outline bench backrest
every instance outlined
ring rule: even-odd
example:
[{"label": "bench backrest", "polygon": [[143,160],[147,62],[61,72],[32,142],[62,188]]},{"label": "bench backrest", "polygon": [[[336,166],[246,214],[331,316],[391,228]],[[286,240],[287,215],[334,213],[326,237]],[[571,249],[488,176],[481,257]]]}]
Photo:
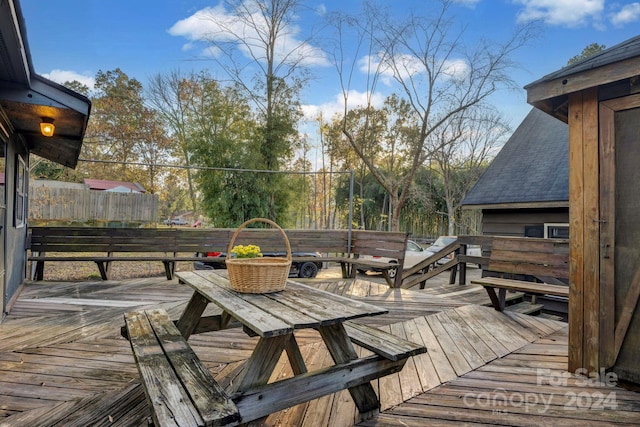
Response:
[{"label": "bench backrest", "polygon": [[32,252],[142,252],[148,252],[153,247],[156,251],[169,250],[174,247],[174,234],[172,229],[136,229],[112,228],[64,227],[31,227],[29,234],[29,247]]},{"label": "bench backrest", "polygon": [[403,263],[406,251],[408,237],[408,233],[402,232],[389,232],[379,231],[353,230],[352,254],[378,256],[398,259],[399,264]]},{"label": "bench backrest", "polygon": [[[348,230],[310,230],[288,229],[285,230],[292,252],[314,252],[338,254],[348,253]],[[233,246],[240,244],[245,245],[250,244],[254,244],[259,246],[263,252],[286,252],[286,246],[283,238],[281,234],[277,229],[263,228],[244,228],[238,233]],[[233,229],[229,237],[233,236]]]},{"label": "bench backrest", "polygon": [[[236,229],[220,229],[168,228],[146,229],[75,227],[31,227],[29,234],[29,247],[32,252],[175,252],[186,253],[227,251],[228,244]],[[285,230],[292,252],[348,253],[348,230]],[[267,229],[242,229],[234,244],[256,244],[264,251],[286,251],[286,246],[281,235],[277,230]]]},{"label": "bench backrest", "polygon": [[[32,227],[29,234],[30,238],[29,247],[32,252],[171,252],[186,253],[227,251],[229,243],[236,229],[156,228],[148,229],[76,227]],[[349,230],[307,230],[291,229],[285,230],[292,252],[319,252],[323,254],[354,254],[389,257],[398,259],[401,264],[404,260],[408,233],[357,230],[352,232],[351,251],[349,251]],[[286,252],[286,246],[280,233],[277,229],[263,228],[244,228],[238,234],[233,244],[254,244],[259,246],[263,252]]]},{"label": "bench backrest", "polygon": [[488,270],[494,272],[518,275],[529,275],[538,277],[568,279],[569,275],[569,240],[559,239],[528,238],[522,237],[494,237],[492,244]]},{"label": "bench backrest", "polygon": [[226,251],[226,246],[233,231],[225,229],[173,229],[169,228],[147,229],[114,228],[72,227],[31,227],[29,234],[29,247],[32,252],[190,252]]}]

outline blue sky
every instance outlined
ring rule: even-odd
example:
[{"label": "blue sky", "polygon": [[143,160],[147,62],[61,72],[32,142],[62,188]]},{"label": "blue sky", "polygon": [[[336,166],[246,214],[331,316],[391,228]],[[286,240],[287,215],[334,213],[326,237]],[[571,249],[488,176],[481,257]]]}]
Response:
[{"label": "blue sky", "polygon": [[[201,31],[194,18],[205,8],[216,13],[226,13],[217,1],[193,0],[21,0],[32,58],[36,72],[59,82],[74,79],[90,84],[97,71],[118,68],[145,84],[152,75],[179,69],[185,72],[207,68],[216,76],[215,64],[208,56],[208,45],[197,38]],[[458,24],[466,27],[465,36],[467,44],[473,45],[474,39],[484,38],[503,42],[519,24],[536,20],[540,25],[540,36],[521,49],[514,58],[520,67],[511,75],[519,88],[563,67],[569,58],[580,53],[584,47],[594,42],[611,47],[640,33],[640,1],[580,0],[457,0],[452,10]],[[330,113],[336,110],[340,93],[335,69],[319,61],[312,68],[317,77],[305,92],[303,101],[309,108]],[[310,10],[300,16],[298,37],[304,38],[304,31],[314,27],[319,13],[338,10],[354,13],[360,2],[349,0],[309,0],[304,2]],[[525,90],[503,91],[491,99],[515,129],[529,110]],[[428,0],[392,0],[380,3],[390,5],[396,14],[401,15],[412,9],[419,13]]]}]

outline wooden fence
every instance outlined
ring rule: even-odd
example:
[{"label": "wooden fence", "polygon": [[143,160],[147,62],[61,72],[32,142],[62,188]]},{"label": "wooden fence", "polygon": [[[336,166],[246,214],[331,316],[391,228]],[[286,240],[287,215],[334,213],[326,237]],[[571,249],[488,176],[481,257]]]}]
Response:
[{"label": "wooden fence", "polygon": [[139,223],[156,222],[158,218],[158,196],[150,194],[110,192],[70,188],[59,188],[31,187],[29,197],[29,220],[37,222],[43,221],[86,222],[110,222]]}]

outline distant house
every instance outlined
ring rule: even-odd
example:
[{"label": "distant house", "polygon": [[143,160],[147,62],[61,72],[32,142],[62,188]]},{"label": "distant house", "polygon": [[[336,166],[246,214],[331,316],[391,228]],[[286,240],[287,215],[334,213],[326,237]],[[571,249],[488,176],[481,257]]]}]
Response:
[{"label": "distant house", "polygon": [[30,181],[30,187],[41,188],[58,188],[67,189],[88,190],[88,188],[85,184],[79,183],[75,183],[62,181],[50,180],[45,180],[35,179]]},{"label": "distant house", "polygon": [[89,189],[94,190],[104,191],[125,192],[146,193],[146,191],[140,184],[131,182],[119,181],[106,180],[90,179],[84,179],[84,184],[88,186]]},{"label": "distant house", "polygon": [[0,1],[0,154],[3,159],[0,169],[0,174],[5,180],[0,190],[0,321],[2,321],[26,275],[26,248],[28,225],[30,153],[34,153],[43,158],[71,168],[76,168],[91,108],[90,99],[36,74],[33,68],[21,7],[18,0]]},{"label": "distant house", "polygon": [[565,123],[537,109],[532,109],[506,143],[485,172],[463,200],[462,204],[465,209],[480,209],[482,213],[482,234],[516,236],[568,238],[569,207],[568,178],[568,127]]}]

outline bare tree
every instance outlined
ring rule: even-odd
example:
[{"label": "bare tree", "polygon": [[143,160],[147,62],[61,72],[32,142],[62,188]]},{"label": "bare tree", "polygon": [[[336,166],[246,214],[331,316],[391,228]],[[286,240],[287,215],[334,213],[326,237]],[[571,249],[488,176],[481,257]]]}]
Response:
[{"label": "bare tree", "polygon": [[[391,229],[398,230],[399,214],[408,196],[416,171],[431,156],[433,148],[428,143],[430,136],[453,117],[467,110],[487,103],[489,97],[502,87],[514,87],[509,72],[515,65],[509,57],[532,36],[532,27],[522,27],[503,44],[476,39],[476,46],[465,46],[462,41],[462,32],[455,30],[449,9],[452,2],[444,0],[434,16],[427,18],[410,13],[408,19],[397,22],[383,8],[367,3],[358,17],[340,16],[330,17],[337,28],[338,46],[334,54],[334,61],[341,84],[344,101],[343,132],[356,152],[363,160],[372,174],[388,193],[391,205]],[[399,98],[410,106],[408,119],[417,131],[415,137],[393,147],[406,157],[408,167],[389,169],[380,167],[375,157],[368,156],[350,128],[347,119],[354,74],[359,70],[367,75],[366,90],[370,107],[381,82],[392,82]],[[355,45],[355,51],[348,52],[346,47]]]},{"label": "bare tree", "polygon": [[[173,71],[165,75],[157,74],[151,78],[147,90],[147,97],[148,101],[162,117],[175,144],[175,153],[187,167],[186,172],[189,198],[191,202],[191,208],[194,212],[198,212],[198,206],[193,174],[191,167],[191,158],[188,141],[190,117],[194,111],[195,98],[202,78],[207,78],[205,74],[198,76],[194,74],[185,75],[178,71]],[[195,114],[205,114],[205,112],[198,112]]]},{"label": "bare tree", "polygon": [[462,200],[486,168],[498,149],[503,144],[510,129],[502,118],[500,114],[487,109],[471,109],[460,115],[454,116],[432,133],[429,139],[432,144],[432,159],[435,164],[433,169],[440,176],[443,186],[443,196],[448,222],[448,235],[457,235],[458,217]]}]

